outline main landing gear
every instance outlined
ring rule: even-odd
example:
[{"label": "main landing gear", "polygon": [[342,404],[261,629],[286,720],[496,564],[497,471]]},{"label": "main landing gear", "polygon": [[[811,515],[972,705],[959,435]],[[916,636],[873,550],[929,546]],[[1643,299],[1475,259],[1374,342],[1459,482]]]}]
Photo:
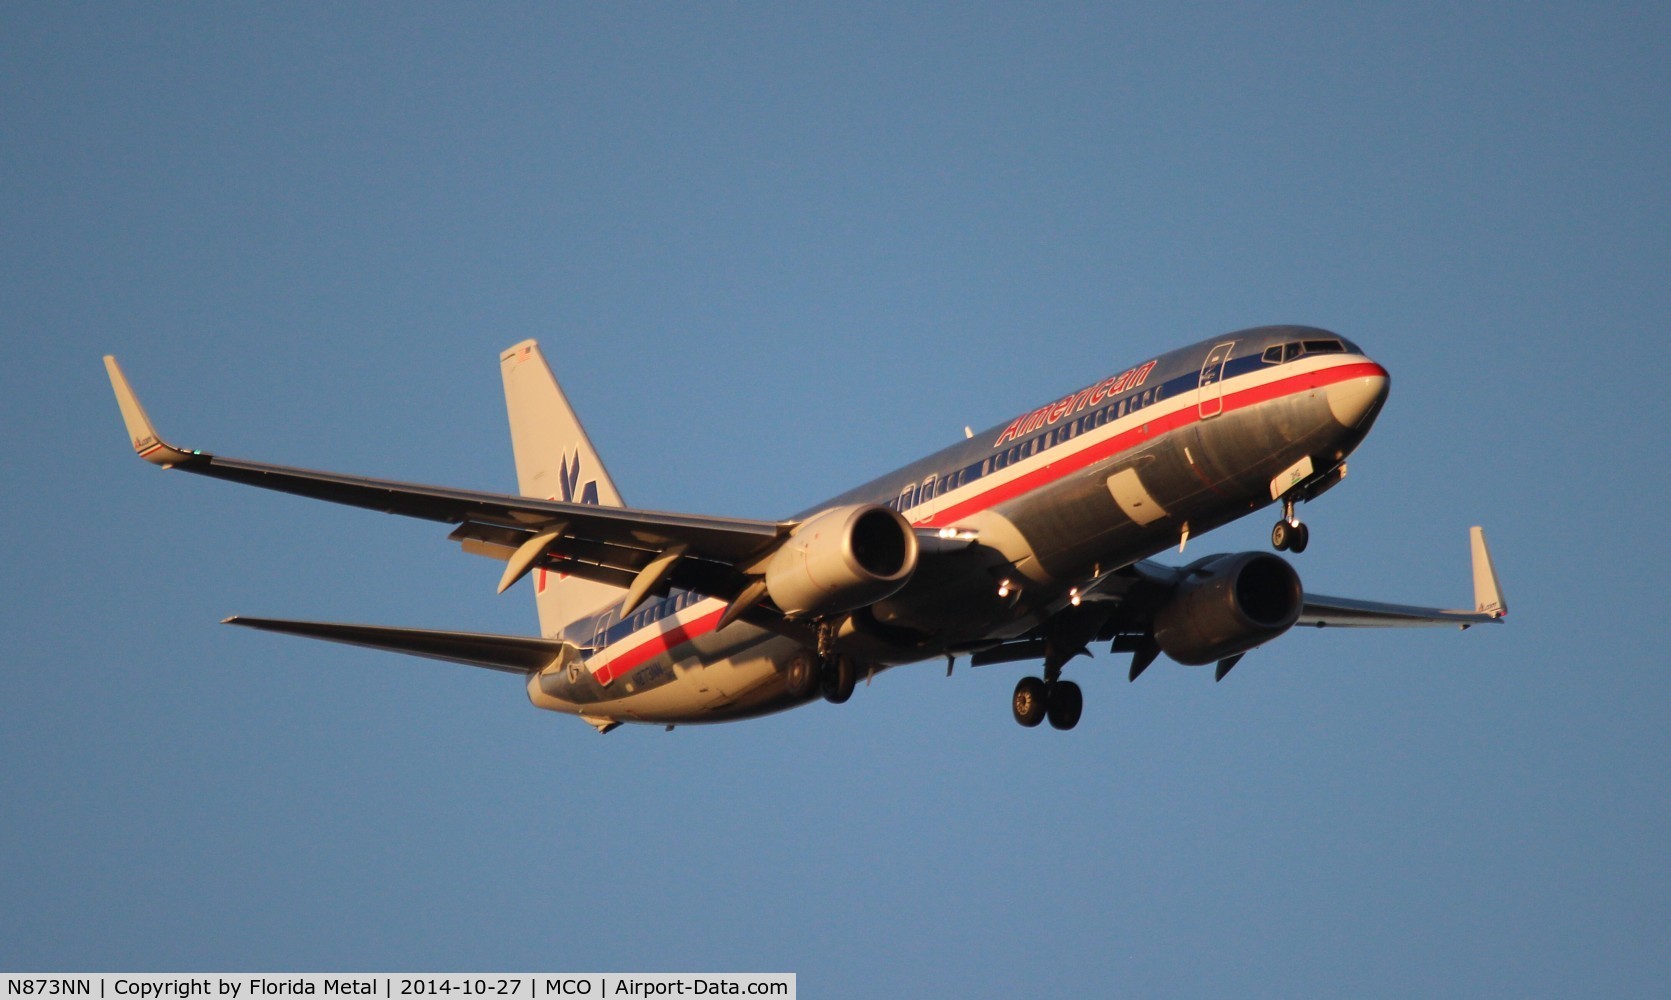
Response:
[{"label": "main landing gear", "polygon": [[1017,683],[1012,700],[1012,710],[1016,721],[1025,727],[1035,727],[1047,718],[1052,727],[1059,730],[1070,730],[1078,723],[1083,709],[1083,697],[1080,687],[1075,682],[1058,680],[1052,681],[1030,676]]},{"label": "main landing gear", "polygon": [[784,681],[785,691],[797,701],[809,699],[816,694],[833,704],[843,704],[853,695],[858,677],[858,665],[851,657],[837,654],[818,656],[803,653],[797,655],[786,667]]},{"label": "main landing gear", "polygon": [[820,687],[823,698],[833,704],[844,704],[853,694],[857,680],[857,665],[851,657],[843,655],[835,655],[821,659],[819,672],[820,676]]},{"label": "main landing gear", "polygon": [[[841,704],[849,700],[855,688],[858,677],[858,665],[853,658],[835,651],[832,628],[827,624],[820,623],[817,632],[817,653],[812,662],[812,672],[815,676],[818,689],[825,700],[833,704]],[[792,666],[790,675],[793,681],[794,671]]]},{"label": "main landing gear", "polygon": [[1299,554],[1304,552],[1309,542],[1309,529],[1295,516],[1295,500],[1289,496],[1283,498],[1284,512],[1283,518],[1276,523],[1271,532],[1271,543],[1275,549]]}]

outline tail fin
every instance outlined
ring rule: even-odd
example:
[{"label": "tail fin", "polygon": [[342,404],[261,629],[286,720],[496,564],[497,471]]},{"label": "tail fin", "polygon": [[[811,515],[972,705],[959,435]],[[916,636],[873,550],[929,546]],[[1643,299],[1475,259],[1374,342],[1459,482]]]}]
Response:
[{"label": "tail fin", "polygon": [[[526,496],[615,507],[625,506],[595,449],[563,393],[535,341],[529,339],[502,352],[500,360],[520,494]],[[607,585],[537,569],[533,580],[542,635],[552,639],[580,618],[620,599],[620,591]]]}]

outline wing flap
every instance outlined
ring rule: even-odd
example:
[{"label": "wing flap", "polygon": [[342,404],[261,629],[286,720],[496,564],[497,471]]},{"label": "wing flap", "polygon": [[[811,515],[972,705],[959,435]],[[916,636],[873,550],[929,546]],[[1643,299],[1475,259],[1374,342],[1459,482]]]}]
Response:
[{"label": "wing flap", "polygon": [[[684,541],[656,549],[638,541],[629,545],[580,537],[566,530],[548,544],[535,559],[531,567],[591,580],[624,590],[629,589],[646,568]],[[747,577],[726,560],[687,553],[679,559],[663,583],[726,600],[736,595],[747,583]],[[535,537],[532,532],[477,522],[464,522],[449,535],[466,553],[508,561]],[[664,586],[654,589],[663,593]]]}]

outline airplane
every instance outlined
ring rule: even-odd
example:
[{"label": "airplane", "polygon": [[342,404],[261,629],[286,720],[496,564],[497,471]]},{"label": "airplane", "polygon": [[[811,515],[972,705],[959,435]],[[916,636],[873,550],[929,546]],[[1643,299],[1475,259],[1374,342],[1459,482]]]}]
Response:
[{"label": "airplane", "polygon": [[1298,555],[1311,534],[1295,511],[1345,479],[1348,456],[1366,436],[1388,397],[1389,373],[1343,336],[1310,326],[1268,326],[1232,332],[1141,361],[1017,414],[1014,418],[784,520],[758,520],[628,508],[535,341],[523,341],[499,355],[520,494],[510,495],[343,475],[235,459],[170,444],[159,436],[113,356],[103,358],[133,449],[150,464],[302,496],[455,525],[449,536],[466,552],[502,561],[499,592],[531,576],[541,634],[537,637],[235,616],[227,624],[416,655],[521,675],[534,706],[575,715],[604,733],[626,722],[675,726],[749,718],[814,702],[846,703],[860,679],[902,664],[967,656],[972,666],[1038,660],[1043,669],[1018,681],[1010,705],[1020,725],[1073,729],[1083,713],[1082,689],[1061,672],[1095,643],[1129,655],[1132,682],[1162,655],[1188,667],[1213,664],[1219,681],[1249,652],[1295,627],[1471,626],[1502,621],[1507,607],[1482,529],[1470,529],[1475,608],[1451,611],[1307,593],[1290,562],[1271,552],[1214,553],[1174,567],[1151,557],[1262,508],[1280,505],[1271,546]]}]

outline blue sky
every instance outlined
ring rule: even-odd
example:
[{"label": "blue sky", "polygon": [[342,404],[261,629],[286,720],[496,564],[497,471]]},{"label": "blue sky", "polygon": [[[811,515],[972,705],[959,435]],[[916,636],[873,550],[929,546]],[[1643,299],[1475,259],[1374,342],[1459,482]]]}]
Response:
[{"label": "blue sky", "polygon": [[[7,591],[0,617],[0,967],[15,969],[783,970],[809,995],[1656,995],[1671,972],[1671,677],[1667,673],[1665,317],[1671,313],[1671,86],[1664,5],[502,5],[14,5],[0,10],[0,415],[6,430],[0,537]],[[533,711],[515,680],[479,671],[219,627],[234,612],[531,633],[527,594],[493,595],[499,566],[460,554],[437,527],[159,472],[129,454],[98,356],[115,352],[170,438],[228,455],[477,488],[514,488],[495,354],[538,337],[630,502],[661,509],[778,517],[1169,347],[1272,321],[1321,324],[1356,340],[1393,372],[1392,398],[1341,487],[1302,511],[1314,534],[1296,568],[1319,591],[1422,603],[1467,604],[1467,526],[1486,524],[1513,611],[1504,629],[1288,636],[1250,655],[1229,679],[1165,663],[1128,685],[1123,656],[1074,663],[1088,706],[1074,733],[1020,730],[1006,705],[1021,666],[898,669],[852,699],[729,727],[594,732],[572,718]],[[1264,547],[1264,512],[1191,543],[1203,552]]]}]

